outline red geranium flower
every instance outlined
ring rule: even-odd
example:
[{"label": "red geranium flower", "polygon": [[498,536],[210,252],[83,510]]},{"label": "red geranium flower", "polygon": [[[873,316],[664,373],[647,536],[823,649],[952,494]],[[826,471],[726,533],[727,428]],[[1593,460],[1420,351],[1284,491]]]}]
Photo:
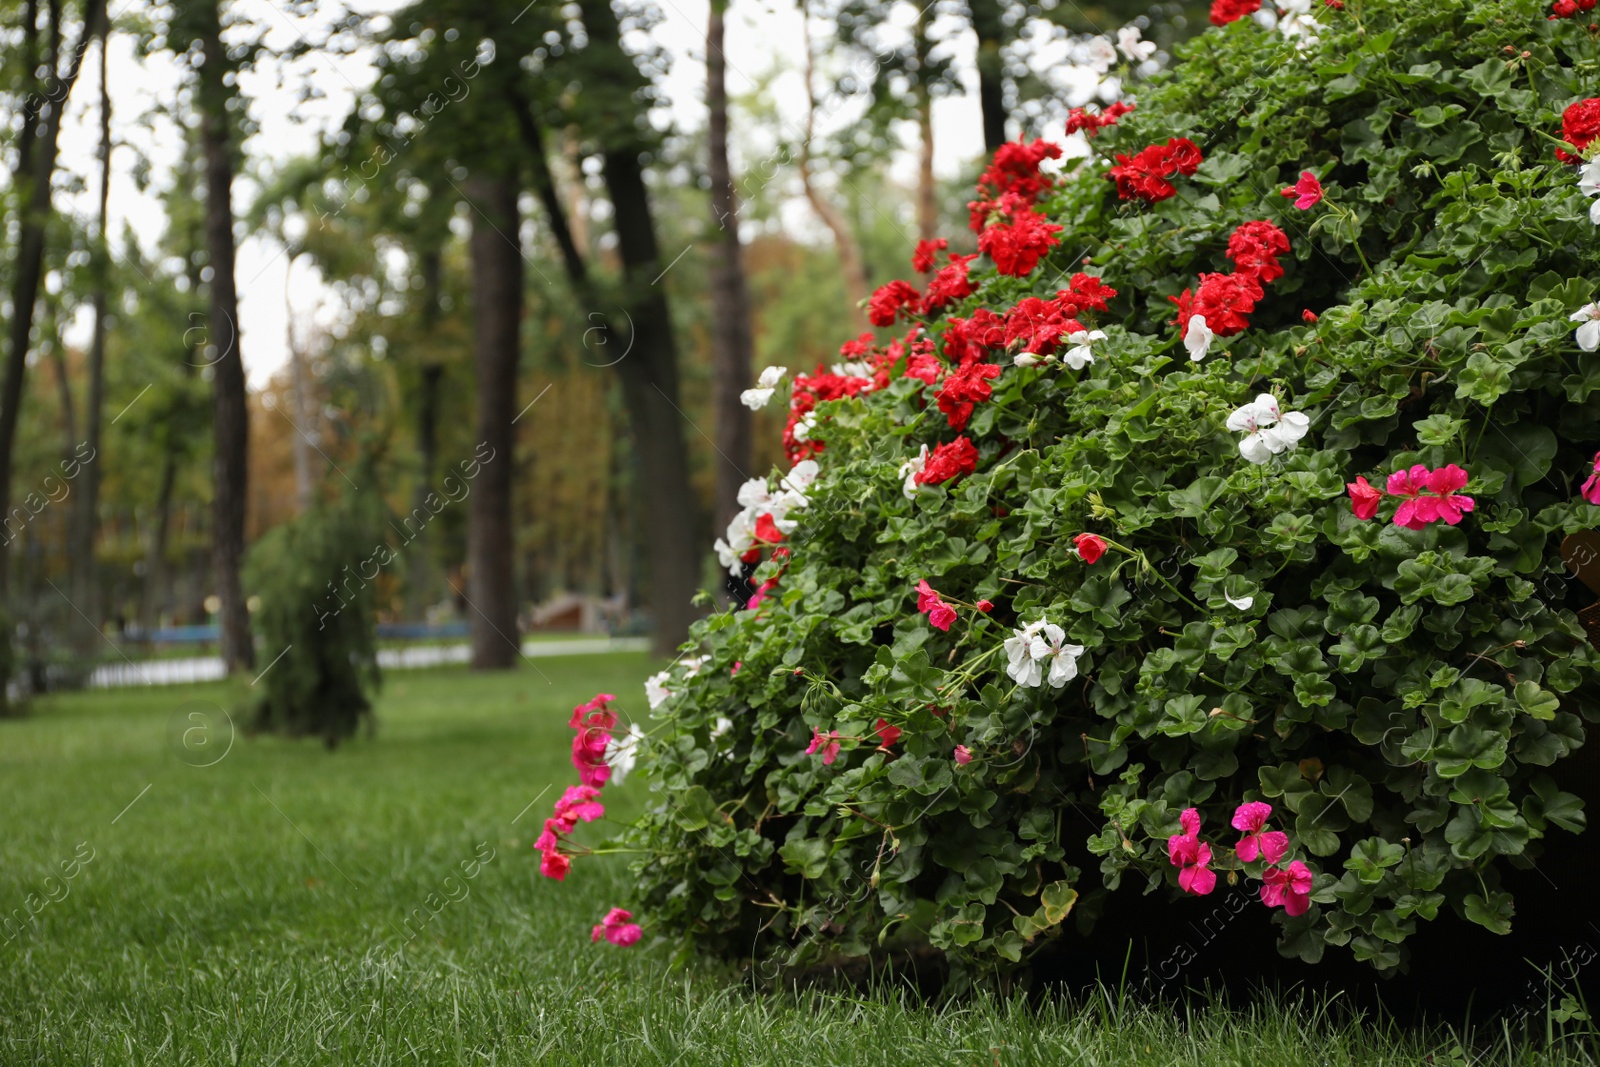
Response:
[{"label": "red geranium flower", "polygon": [[1054,183],[1050,177],[1041,173],[1039,168],[1043,159],[1059,159],[1062,153],[1060,146],[1046,141],[1040,138],[1030,144],[1019,141],[1003,144],[995,151],[992,161],[978,181],[978,191],[994,201],[1009,193],[1033,201]]},{"label": "red geranium flower", "polygon": [[1383,495],[1382,491],[1368,483],[1364,476],[1358,476],[1355,482],[1348,483],[1347,488],[1352,504],[1355,517],[1363,521],[1372,519],[1375,515]]},{"label": "red geranium flower", "polygon": [[898,315],[904,314],[908,317],[915,312],[922,295],[906,281],[896,279],[874,291],[869,301],[868,316],[873,325],[883,327],[892,325]]},{"label": "red geranium flower", "polygon": [[1192,175],[1203,161],[1201,150],[1187,138],[1172,138],[1164,145],[1150,145],[1132,157],[1117,154],[1118,165],[1111,168],[1107,174],[1117,183],[1119,195],[1122,199],[1140,198],[1151,204],[1175,196],[1176,188],[1166,179],[1174,174]]},{"label": "red geranium flower", "polygon": [[1284,232],[1270,222],[1258,220],[1241,224],[1231,236],[1227,248],[1227,257],[1235,263],[1240,273],[1251,274],[1264,284],[1271,283],[1285,274],[1276,257],[1290,252],[1290,244]]},{"label": "red geranium flower", "polygon": [[948,249],[948,240],[944,238],[939,238],[935,240],[919,240],[915,248],[912,258],[913,269],[918,273],[927,273],[933,270],[938,252]]},{"label": "red geranium flower", "polygon": [[968,277],[969,261],[978,258],[976,254],[950,256],[948,264],[942,268],[929,280],[921,306],[922,313],[926,315],[943,307],[947,304],[971,295],[975,290]]},{"label": "red geranium flower", "polygon": [[915,484],[939,484],[975,470],[979,456],[976,447],[964,436],[959,436],[952,441],[939,445],[930,453],[922,471],[915,475]]},{"label": "red geranium flower", "polygon": [[903,733],[901,729],[888,723],[885,719],[878,718],[873,731],[880,737],[880,746],[887,749],[897,743]]},{"label": "red geranium flower", "polygon": [[1223,26],[1256,12],[1261,6],[1261,0],[1213,0],[1210,10],[1209,19],[1214,26]]},{"label": "red geranium flower", "polygon": [[[1585,150],[1600,134],[1600,98],[1588,98],[1569,105],[1563,113],[1562,128],[1563,138],[1579,152]],[[1581,156],[1556,148],[1555,153],[1562,162],[1581,162]]]},{"label": "red geranium flower", "polygon": [[1064,130],[1068,135],[1082,131],[1086,137],[1092,138],[1104,127],[1116,124],[1120,117],[1134,110],[1134,105],[1118,101],[1096,113],[1087,112],[1082,108],[1071,108]]},{"label": "red geranium flower", "polygon": [[1072,538],[1080,556],[1086,564],[1094,565],[1103,555],[1107,546],[1105,541],[1100,537],[1091,533],[1081,533]]},{"label": "red geranium flower", "polygon": [[1294,207],[1300,210],[1307,210],[1320,202],[1324,195],[1323,189],[1319,181],[1311,171],[1303,171],[1295,184],[1280,190],[1283,197],[1296,197]]},{"label": "red geranium flower", "polygon": [[1060,242],[1056,236],[1064,227],[1050,222],[1027,205],[1017,204],[1009,214],[1009,221],[990,224],[983,229],[978,238],[979,251],[990,257],[999,273],[1011,276],[1023,276],[1033,271],[1041,258]]},{"label": "red geranium flower", "polygon": [[986,401],[992,394],[992,387],[987,383],[1001,374],[1001,366],[974,362],[965,364],[946,376],[937,397],[938,407],[947,417],[950,426],[958,430],[965,429],[976,403]]}]

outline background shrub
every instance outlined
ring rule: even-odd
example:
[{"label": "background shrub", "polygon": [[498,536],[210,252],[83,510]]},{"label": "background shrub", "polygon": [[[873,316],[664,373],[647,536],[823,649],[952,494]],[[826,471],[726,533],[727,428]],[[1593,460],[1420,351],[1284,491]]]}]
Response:
[{"label": "background shrub", "polygon": [[330,748],[353,734],[371,715],[369,695],[381,681],[376,659],[374,580],[397,557],[383,537],[382,502],[370,493],[355,491],[336,502],[319,502],[300,516],[269,531],[251,550],[245,577],[247,587],[261,599],[251,619],[262,640],[258,657],[264,668],[259,681],[261,692],[252,713],[253,729],[299,737],[320,737]]}]

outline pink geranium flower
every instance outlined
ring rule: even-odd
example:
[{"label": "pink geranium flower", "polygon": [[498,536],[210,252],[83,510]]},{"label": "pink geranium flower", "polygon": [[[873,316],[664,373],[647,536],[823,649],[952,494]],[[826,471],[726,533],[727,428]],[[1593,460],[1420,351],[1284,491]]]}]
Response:
[{"label": "pink geranium flower", "polygon": [[1430,487],[1439,498],[1439,502],[1436,506],[1439,518],[1449,525],[1456,525],[1461,521],[1463,514],[1474,511],[1475,503],[1474,498],[1457,495],[1457,491],[1465,487],[1469,479],[1468,473],[1454,463],[1432,472],[1429,482]]},{"label": "pink geranium flower", "polygon": [[746,610],[754,610],[762,604],[769,594],[778,584],[778,578],[774,577],[767,580],[754,590],[753,595],[747,600]]},{"label": "pink geranium flower", "polygon": [[1200,818],[1197,809],[1187,808],[1180,815],[1180,824],[1185,832],[1168,837],[1169,861],[1180,868],[1179,885],[1182,890],[1193,895],[1208,895],[1216,886],[1216,874],[1208,868],[1213,855],[1210,845],[1199,840]]},{"label": "pink geranium flower", "polygon": [[1583,498],[1591,504],[1600,504],[1600,453],[1596,453],[1591,475],[1583,484],[1580,491]]},{"label": "pink geranium flower", "polygon": [[604,918],[601,923],[594,926],[591,935],[591,943],[597,942],[603,937],[612,944],[623,946],[634,945],[642,935],[641,927],[631,921],[633,917],[631,912],[620,908],[613,908]]},{"label": "pink geranium flower", "polygon": [[1456,494],[1467,484],[1469,474],[1454,463],[1432,471],[1420,464],[1390,475],[1387,484],[1388,494],[1405,498],[1395,514],[1394,523],[1407,529],[1418,530],[1433,522],[1442,520],[1449,525],[1459,524],[1463,514],[1474,511],[1475,503],[1473,498]]},{"label": "pink geranium flower", "polygon": [[837,757],[840,750],[837,731],[830,731],[826,734],[820,733],[814,726],[813,731],[813,738],[805,751],[808,755],[822,752],[824,765],[831,765]]},{"label": "pink geranium flower", "polygon": [[1271,805],[1263,802],[1249,802],[1239,806],[1232,819],[1232,826],[1245,834],[1236,847],[1235,854],[1241,862],[1253,862],[1263,855],[1269,864],[1278,864],[1288,850],[1288,835],[1280,831],[1264,831],[1264,827],[1272,811]]},{"label": "pink geranium flower", "polygon": [[958,616],[954,608],[942,599],[939,593],[924,579],[918,583],[918,611],[928,615],[930,624],[935,628],[947,632]]},{"label": "pink geranium flower", "polygon": [[1263,903],[1269,907],[1283,906],[1289,916],[1294,917],[1304,914],[1310,906],[1310,896],[1313,884],[1313,873],[1303,862],[1297,860],[1290,863],[1286,869],[1268,867],[1264,873],[1261,897]]},{"label": "pink geranium flower", "polygon": [[559,881],[563,880],[570,869],[570,859],[559,852],[552,850],[542,852],[540,871],[543,876]]},{"label": "pink geranium flower", "polygon": [[954,750],[954,760],[959,765],[964,766],[970,763],[973,757],[971,752],[965,745],[957,745]]},{"label": "pink geranium flower", "polygon": [[1307,210],[1319,203],[1324,195],[1322,185],[1311,171],[1303,171],[1295,184],[1282,190],[1280,195],[1296,198],[1294,205],[1298,210]]}]

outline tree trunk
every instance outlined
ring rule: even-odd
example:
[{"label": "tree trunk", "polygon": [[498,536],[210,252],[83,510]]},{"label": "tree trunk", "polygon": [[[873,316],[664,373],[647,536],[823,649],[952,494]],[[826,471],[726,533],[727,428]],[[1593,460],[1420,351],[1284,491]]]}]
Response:
[{"label": "tree trunk", "polygon": [[[420,471],[413,501],[413,514],[426,507],[437,464],[437,432],[444,367],[429,357],[419,368],[417,423],[417,446]],[[435,567],[430,551],[432,540],[425,525],[418,530],[408,552],[410,615],[421,618],[433,601],[436,585]],[[442,255],[439,247],[429,247],[419,253],[422,282],[421,331],[424,344],[431,344],[441,309],[442,275]]]},{"label": "tree trunk", "polygon": [[46,310],[41,323],[40,333],[48,345],[50,360],[56,375],[59,405],[61,409],[62,453],[64,458],[72,456],[80,439],[77,434],[76,406],[71,387],[70,370],[67,363],[65,346],[60,335],[58,316],[58,300],[47,295],[43,303]]},{"label": "tree trunk", "polygon": [[569,126],[561,134],[561,155],[564,165],[564,177],[567,199],[567,221],[570,226],[576,247],[585,255],[590,254],[591,244],[587,214],[585,208],[587,200],[579,139],[576,129]]},{"label": "tree trunk", "polygon": [[177,469],[177,449],[170,444],[164,457],[155,510],[155,522],[147,552],[143,594],[141,598],[140,625],[141,631],[147,634],[158,625],[162,602],[158,599],[164,596],[166,589],[166,557],[170,526],[171,505]]},{"label": "tree trunk", "polygon": [[470,250],[474,285],[474,357],[477,399],[476,427],[482,465],[470,499],[468,546],[473,669],[481,670],[514,667],[520,655],[514,576],[513,504],[512,500],[515,402],[523,292],[523,261],[519,242],[518,185],[511,175],[474,175],[466,187],[473,208]]},{"label": "tree trunk", "polygon": [[798,168],[807,200],[830,231],[834,238],[847,295],[862,317],[866,315],[865,306],[871,292],[860,250],[845,218],[818,190],[811,176],[810,145],[814,135],[814,116],[816,108],[813,85],[814,61],[811,43],[808,5],[801,3],[805,60],[804,73],[806,100],[806,114],[804,136],[799,149]]},{"label": "tree trunk", "polygon": [[111,104],[108,76],[109,23],[101,25],[99,66],[100,172],[97,232],[93,249],[94,286],[92,300],[93,323],[87,370],[88,385],[84,413],[85,442],[90,456],[97,457],[84,468],[72,516],[73,526],[69,556],[72,560],[74,596],[80,607],[92,620],[100,621],[94,552],[100,471],[100,456],[107,318],[111,268],[107,230],[109,187],[111,172]]},{"label": "tree trunk", "polygon": [[723,48],[725,0],[711,0],[707,36],[707,87],[710,197],[713,216],[719,228],[713,247],[713,268],[711,277],[713,402],[718,453],[714,522],[719,528],[738,512],[737,493],[751,466],[752,439],[751,412],[740,400],[740,394],[751,385],[752,344],[748,300],[742,263],[737,194],[733,185],[728,153],[728,112]]},{"label": "tree trunk", "polygon": [[[36,303],[41,280],[46,229],[51,212],[51,182],[57,159],[58,142],[63,112],[79,73],[88,38],[100,17],[104,2],[86,0],[83,27],[77,47],[71,50],[66,73],[57,78],[61,31],[60,3],[50,3],[51,39],[48,59],[49,77],[37,85],[24,106],[24,121],[19,142],[20,166],[14,178],[21,207],[16,256],[12,273],[10,332],[4,377],[0,384],[0,516],[9,512],[14,449]],[[9,551],[0,551],[0,596],[7,588]],[[31,20],[25,36],[25,55],[33,56],[36,45],[36,28]],[[37,118],[30,124],[29,113],[49,107],[42,131],[37,129]],[[36,21],[36,8],[30,4],[27,12]]]},{"label": "tree trunk", "polygon": [[306,380],[305,354],[298,343],[294,322],[294,309],[289,297],[295,256],[291,254],[286,270],[285,291],[286,341],[289,357],[291,376],[292,404],[294,412],[295,430],[291,438],[297,513],[302,515],[309,510],[313,501],[313,489],[310,458],[311,442],[308,437],[312,421],[309,416],[308,384]]},{"label": "tree trunk", "polygon": [[918,74],[915,89],[919,126],[919,170],[917,194],[917,215],[919,239],[925,241],[936,240],[938,228],[938,208],[937,189],[934,171],[934,134],[932,118],[932,96],[929,81],[929,43],[927,33],[928,14],[925,8],[918,18],[914,35],[914,44],[918,66]]},{"label": "tree trunk", "polygon": [[630,354],[616,363],[636,438],[645,445],[638,451],[648,526],[651,600],[655,619],[654,651],[662,655],[672,655],[685,638],[696,613],[691,601],[699,585],[695,509],[683,432],[684,417],[679,406],[677,359],[670,315],[663,290],[648,283],[662,268],[637,147],[629,146],[603,152],[606,186],[612,203],[632,326],[625,350]]},{"label": "tree trunk", "polygon": [[[632,324],[625,337],[617,316],[601,312],[608,352],[619,350],[625,354],[614,360],[634,440],[649,444],[635,450],[649,529],[648,551],[655,626],[653,645],[657,653],[670,656],[684,639],[695,614],[691,600],[699,585],[695,511],[678,403],[676,353],[664,291],[652,284],[662,271],[636,141],[620,137],[602,155],[628,294],[625,319]],[[573,239],[549,166],[541,129],[527,102],[513,86],[507,95],[527,148],[535,185],[575,293],[585,307],[598,308],[584,261]],[[590,39],[621,54],[615,15],[603,0],[588,7]]]},{"label": "tree trunk", "polygon": [[255,656],[240,574],[245,548],[248,465],[248,414],[245,377],[239,341],[231,186],[234,174],[227,102],[230,93],[224,79],[228,60],[221,39],[219,0],[207,0],[199,12],[203,20],[201,38],[204,60],[199,73],[199,107],[201,114],[201,138],[206,170],[205,228],[211,279],[207,359],[213,371],[214,486],[213,491],[213,577],[220,602],[221,651],[229,672],[253,668]]},{"label": "tree trunk", "polygon": [[1004,70],[1001,49],[1004,30],[1000,0],[969,0],[971,21],[978,43],[976,63],[979,82],[979,92],[986,154],[992,155],[1006,140],[1006,114],[1004,106]]}]

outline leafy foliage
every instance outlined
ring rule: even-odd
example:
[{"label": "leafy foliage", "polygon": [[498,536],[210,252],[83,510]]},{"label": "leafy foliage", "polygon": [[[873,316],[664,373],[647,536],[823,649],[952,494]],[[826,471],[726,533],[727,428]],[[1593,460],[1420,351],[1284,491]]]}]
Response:
[{"label": "leafy foliage", "polygon": [[380,682],[376,658],[374,577],[397,558],[382,534],[381,503],[374,495],[357,490],[338,502],[316,504],[308,512],[271,530],[252,548],[245,576],[247,586],[261,601],[252,618],[262,638],[262,693],[254,710],[253,728],[295,737],[319,737],[331,748],[354,733],[372,712],[369,695]]},{"label": "leafy foliage", "polygon": [[[1526,2],[1378,3],[1321,12],[1321,42],[1303,49],[1247,19],[1200,36],[1146,95],[1038,205],[1066,230],[1040,268],[1019,279],[974,269],[977,294],[946,313],[1005,312],[1089,269],[1118,290],[1087,367],[1011,366],[1012,349],[987,353],[1005,368],[965,429],[981,457],[972,475],[902,494],[902,463],[953,435],[924,381],[911,376],[817,407],[822,473],[782,557],[755,575],[780,581],[758,609],[719,614],[698,625],[693,643],[711,658],[663,705],[650,747],[661,803],[635,827],[644,911],[690,945],[787,967],[931,944],[961,965],[1005,967],[1064,933],[1068,915],[1090,921],[1110,892],[1181,897],[1166,846],[1184,808],[1199,808],[1225,879],[1261,878],[1217,833],[1241,801],[1265,801],[1315,875],[1309,911],[1282,922],[1281,952],[1315,962],[1330,944],[1392,970],[1417,924],[1454,915],[1504,933],[1513,907],[1499,880],[1506,863],[1536,858],[1550,833],[1583,829],[1582,805],[1549,776],[1600,715],[1600,655],[1584,638],[1556,549],[1562,535],[1600,523],[1576,492],[1600,440],[1600,363],[1579,355],[1567,316],[1593,298],[1600,253],[1573,170],[1551,159],[1561,111],[1595,83],[1596,40]],[[1192,363],[1173,326],[1169,298],[1226,266],[1225,247],[1237,226],[1260,218],[1284,228],[1293,248],[1244,329]],[[1354,518],[1345,484],[1416,466],[1464,466],[1478,507],[1459,524],[1410,528]],[[1190,138],[1206,161],[1159,204],[1121,200],[1102,172],[1110,154]],[[1018,688],[1005,673],[1004,639],[1043,616],[1086,650],[1065,687]],[[1307,437],[1261,466],[1244,462],[1224,420],[1262,391],[1311,419]],[[961,610],[946,634],[915,609],[921,578]],[[1301,212],[1279,193],[1306,169],[1320,176],[1328,202]],[[844,750],[831,766],[805,751],[814,731],[838,731]],[[1073,536],[1088,530],[1112,545],[1094,567],[1073,551]],[[895,745],[879,746],[878,719],[902,731]],[[950,319],[926,329],[948,342]]]}]

